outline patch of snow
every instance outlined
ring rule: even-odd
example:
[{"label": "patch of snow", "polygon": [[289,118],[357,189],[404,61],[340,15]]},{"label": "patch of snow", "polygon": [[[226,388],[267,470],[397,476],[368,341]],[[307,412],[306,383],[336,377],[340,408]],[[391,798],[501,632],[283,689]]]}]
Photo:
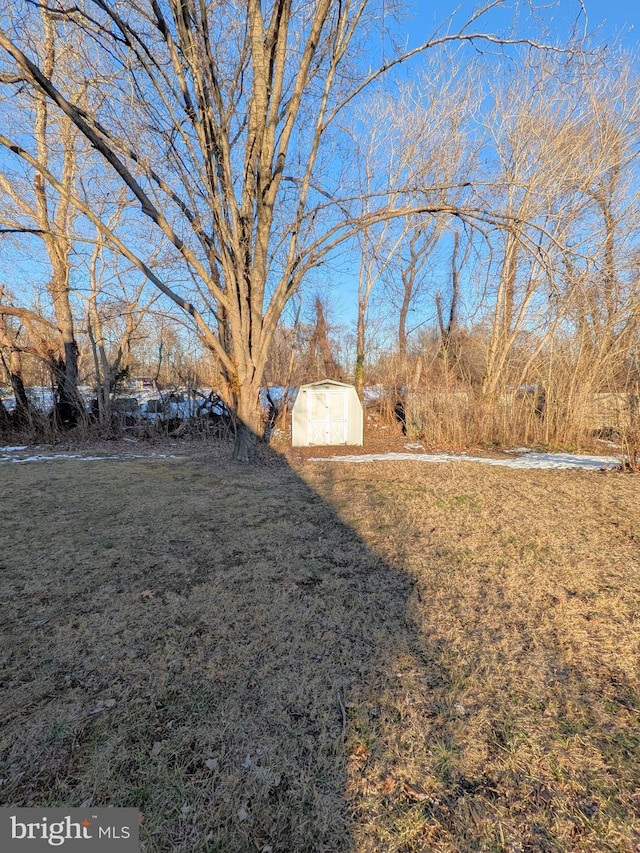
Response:
[{"label": "patch of snow", "polygon": [[7,457],[14,463],[24,463],[35,462],[52,461],[62,459],[79,459],[85,461],[94,461],[121,458],[116,456],[105,457],[89,456],[81,456],[74,454],[61,454],[49,455],[39,454],[37,455],[17,458]]},{"label": "patch of snow", "polygon": [[15,452],[22,451],[26,450],[28,446],[8,446],[0,447],[0,451],[4,453],[9,452]]},{"label": "patch of snow", "polygon": [[315,462],[349,462],[353,463],[381,461],[418,461],[435,463],[470,462],[503,467],[526,469],[566,469],[579,468],[593,470],[617,467],[620,463],[619,458],[608,456],[577,455],[566,453],[540,453],[528,451],[515,458],[472,457],[464,455],[390,452],[382,454],[370,454],[326,457],[315,457],[308,460]]},{"label": "patch of snow", "polygon": [[157,459],[179,459],[184,458],[179,456],[167,454],[159,454],[154,453],[145,455],[144,454],[97,456],[86,456],[75,454],[63,454],[47,455],[41,454],[23,457],[0,456],[0,462],[11,462],[15,464],[20,463],[43,462],[62,460],[96,461],[119,460],[144,459],[154,458]]}]

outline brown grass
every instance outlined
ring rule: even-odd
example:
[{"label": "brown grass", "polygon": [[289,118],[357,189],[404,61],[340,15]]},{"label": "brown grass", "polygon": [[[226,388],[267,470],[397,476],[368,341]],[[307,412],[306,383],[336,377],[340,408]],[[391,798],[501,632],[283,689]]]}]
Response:
[{"label": "brown grass", "polygon": [[640,842],[639,696],[640,614],[639,478],[577,471],[520,471],[467,465],[298,463],[296,472],[275,456],[248,471],[227,462],[228,448],[184,451],[188,458],[2,465],[2,732],[0,736],[0,799],[4,805],[134,805],[144,813],[143,846],[146,851],[452,851],[577,851],[636,851]]}]

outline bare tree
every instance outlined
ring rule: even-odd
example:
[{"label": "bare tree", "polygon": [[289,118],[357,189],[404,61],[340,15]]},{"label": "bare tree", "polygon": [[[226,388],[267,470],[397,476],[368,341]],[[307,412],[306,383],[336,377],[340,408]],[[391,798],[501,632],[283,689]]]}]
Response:
[{"label": "bare tree", "polygon": [[429,199],[432,210],[443,212],[389,220],[362,228],[357,240],[360,257],[356,357],[356,384],[361,394],[366,350],[366,317],[372,294],[379,284],[381,303],[395,302],[398,310],[398,343],[401,360],[407,357],[407,321],[410,309],[427,293],[426,264],[448,227],[454,228],[451,213],[473,220],[473,194],[470,190],[476,161],[475,144],[468,136],[470,121],[475,111],[479,88],[474,65],[463,66],[452,54],[446,63],[442,57],[425,58],[421,72],[411,84],[405,84],[396,95],[377,99],[363,109],[364,124],[372,130],[366,135],[354,136],[354,149],[358,154],[362,204],[365,215],[382,200],[392,206],[398,192],[411,188],[411,196],[422,201]]},{"label": "bare tree", "polygon": [[[6,199],[0,219],[5,230],[38,236],[43,242],[50,271],[46,287],[51,303],[59,340],[57,351],[49,351],[49,364],[55,379],[56,399],[56,413],[61,423],[74,426],[82,416],[83,409],[78,390],[78,366],[79,348],[70,296],[71,292],[70,276],[74,221],[77,213],[70,200],[78,172],[77,158],[80,135],[70,119],[53,107],[43,90],[22,86],[19,96],[10,98],[4,105],[5,116],[10,109],[12,125],[20,124],[23,134],[26,130],[32,138],[34,155],[44,170],[50,170],[57,175],[61,188],[59,193],[45,179],[42,171],[34,170],[24,179],[16,181],[14,175],[0,172],[0,192]],[[69,57],[61,56],[56,21],[41,7],[38,21],[34,25],[43,72],[50,78],[55,74],[65,75]],[[73,93],[74,99],[81,96],[77,88]]]},{"label": "bare tree", "polygon": [[321,298],[318,294],[314,301],[315,320],[308,343],[309,357],[309,368],[316,364],[320,356],[324,376],[331,379],[339,379],[340,369],[334,358],[329,337],[329,327],[325,315],[325,308]]},{"label": "bare tree", "polygon": [[15,414],[18,425],[42,426],[41,418],[27,395],[24,378],[23,361],[25,356],[31,356],[47,366],[50,372],[58,356],[57,341],[60,330],[39,312],[30,310],[15,304],[14,295],[4,286],[0,285],[0,359],[11,384],[16,406]]},{"label": "bare tree", "polygon": [[[469,18],[457,32],[437,32],[416,49],[397,55],[371,71],[357,54],[375,17],[375,5],[363,0],[305,2],[246,0],[128,0],[89,0],[81,7],[54,0],[47,7],[70,41],[81,41],[83,32],[90,35],[86,66],[102,65],[110,74],[117,65],[122,83],[111,87],[108,98],[89,97],[97,106],[88,110],[63,81],[53,80],[46,65],[33,56],[24,28],[30,8],[18,2],[11,29],[0,33],[7,85],[25,78],[62,111],[115,171],[144,215],[173,248],[193,286],[175,287],[149,268],[140,249],[85,206],[79,209],[169,298],[190,316],[205,345],[218,357],[225,382],[225,394],[239,421],[233,457],[246,462],[254,458],[260,418],[258,396],[269,348],[284,307],[305,276],[339,245],[352,238],[362,225],[408,214],[417,206],[398,194],[393,205],[372,206],[363,220],[344,213],[351,192],[346,149],[337,122],[358,95],[409,58],[449,42],[535,44],[529,39],[500,38],[475,28],[483,15],[501,2],[490,2]],[[63,183],[17,141],[3,136],[0,141],[29,163],[62,194],[71,195]],[[417,204],[423,212],[441,210],[441,201],[426,200]]]},{"label": "bare tree", "polygon": [[566,319],[572,331],[571,344],[567,345],[566,335],[560,349],[571,366],[571,375],[564,391],[564,406],[574,413],[569,429],[579,424],[581,414],[596,393],[635,391],[635,367],[640,327],[640,282],[638,276],[638,238],[640,234],[637,137],[640,126],[640,101],[636,76],[626,58],[622,56],[612,69],[591,77],[585,85],[584,107],[573,128],[577,145],[573,146],[576,176],[574,187],[579,213],[571,222],[571,234],[576,250],[565,262],[565,274],[562,279]]},{"label": "bare tree", "polygon": [[[23,378],[22,359],[22,348],[18,342],[19,330],[12,327],[8,316],[0,313],[0,360],[10,383],[15,401],[15,415],[18,423],[30,423],[32,419],[33,409],[27,395]],[[8,422],[8,418],[4,417],[3,421]]]},{"label": "bare tree", "polygon": [[[119,298],[106,292],[103,279],[105,246],[98,240],[91,255],[89,271],[90,287],[86,310],[86,326],[93,359],[96,384],[98,414],[99,422],[107,426],[111,419],[111,400],[120,380],[129,377],[132,360],[132,348],[135,336],[156,297],[144,298],[146,279],[134,287],[121,286]],[[108,323],[109,315],[115,314],[120,322],[116,341],[110,346],[105,328],[107,324],[113,327],[114,323]]]},{"label": "bare tree", "polygon": [[483,385],[483,392],[490,396],[505,390],[507,384],[518,384],[520,378],[510,372],[511,361],[523,334],[536,337],[538,353],[551,336],[562,310],[559,273],[566,258],[576,252],[571,247],[570,229],[580,207],[576,200],[576,182],[580,180],[574,150],[579,143],[570,114],[579,110],[587,72],[587,66],[572,68],[547,56],[545,61],[525,63],[514,72],[510,69],[507,78],[497,77],[491,87],[493,107],[484,120],[495,159],[486,191],[497,214],[497,227],[486,233],[487,289],[484,294],[491,317]]}]

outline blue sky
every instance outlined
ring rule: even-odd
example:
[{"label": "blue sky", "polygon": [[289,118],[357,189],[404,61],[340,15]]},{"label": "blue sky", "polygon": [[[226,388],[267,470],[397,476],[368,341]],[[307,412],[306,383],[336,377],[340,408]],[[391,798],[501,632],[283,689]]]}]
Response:
[{"label": "blue sky", "polygon": [[[518,32],[534,39],[564,42],[576,25],[580,34],[586,33],[592,37],[594,45],[608,45],[611,49],[618,45],[628,51],[638,51],[640,38],[640,3],[636,0],[584,0],[584,4],[576,0],[532,0],[529,7],[524,0],[519,5],[528,11],[519,13]],[[406,5],[412,9],[410,20],[403,21],[397,32],[397,37],[409,47],[416,47],[432,36],[437,30],[441,33],[458,31],[479,3],[470,0],[461,0],[457,3],[444,0],[414,0]],[[329,299],[334,306],[331,321],[354,327],[357,301],[355,279],[357,264],[355,261],[352,275],[344,273],[336,275]],[[472,27],[471,31],[504,34],[513,22],[516,0],[506,0],[499,8],[492,10]],[[372,39],[372,56],[383,49],[388,58],[392,53],[390,41],[381,34],[378,44]],[[531,6],[536,10],[540,20],[547,29],[547,39],[541,36],[540,25],[527,15]],[[435,321],[435,306],[431,316],[416,317],[416,321]],[[391,6],[390,0],[379,0],[381,10]],[[406,71],[410,77],[413,72],[407,68]],[[418,68],[419,60],[411,68]],[[391,20],[386,25],[392,27]]]},{"label": "blue sky", "polygon": [[[611,43],[618,37],[626,48],[637,47],[640,34],[640,6],[636,0],[584,0],[587,17],[587,31],[596,36],[597,41]],[[429,35],[437,23],[448,20],[453,9],[458,9],[453,25],[462,23],[477,3],[462,0],[458,3],[419,0],[415,4],[416,16],[409,32],[410,42],[417,44],[421,34]],[[550,31],[559,38],[565,38],[572,22],[579,18],[581,27],[585,24],[579,0],[560,0],[548,2],[533,1],[532,6],[540,10],[539,17],[548,24]],[[491,11],[484,20],[497,29],[506,26],[512,19],[515,2],[507,2],[503,7]],[[477,30],[486,28],[478,24]],[[532,25],[529,32],[535,32]]]},{"label": "blue sky", "polygon": [[637,45],[640,32],[638,25],[640,21],[640,13],[638,4],[633,0],[596,0],[586,2],[587,14],[593,27],[601,27],[604,37],[608,38],[616,34],[623,33],[623,41],[628,46]]}]

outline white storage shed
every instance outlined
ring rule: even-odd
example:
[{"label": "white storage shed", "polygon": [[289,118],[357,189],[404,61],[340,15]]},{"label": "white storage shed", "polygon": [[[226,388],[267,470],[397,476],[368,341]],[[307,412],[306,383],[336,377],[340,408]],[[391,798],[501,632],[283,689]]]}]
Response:
[{"label": "white storage shed", "polygon": [[354,386],[334,380],[327,379],[300,386],[292,411],[292,446],[297,447],[325,445],[363,445],[363,409]]}]

